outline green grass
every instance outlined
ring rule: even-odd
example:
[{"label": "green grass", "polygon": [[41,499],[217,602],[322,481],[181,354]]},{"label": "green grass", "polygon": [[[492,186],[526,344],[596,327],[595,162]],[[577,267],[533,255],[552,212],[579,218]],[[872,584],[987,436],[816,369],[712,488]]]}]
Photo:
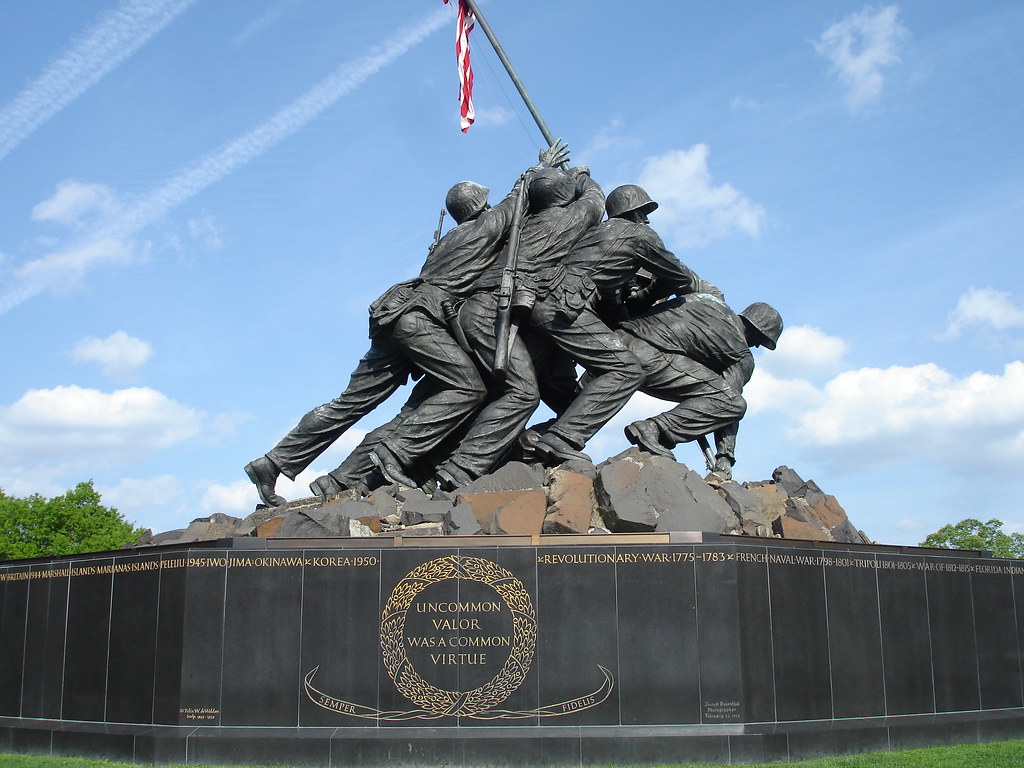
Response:
[{"label": "green grass", "polygon": [[[946,747],[935,747],[910,750],[824,758],[785,764],[809,768],[1024,768],[1024,740],[1009,741]],[[0,754],[0,768],[130,768],[130,764],[77,758],[51,757]],[[705,764],[699,767],[689,764],[679,764],[671,768],[716,768]],[[183,766],[171,766],[170,768],[186,768]],[[190,768],[204,768],[198,765]],[[767,768],[763,763],[759,768]]]}]

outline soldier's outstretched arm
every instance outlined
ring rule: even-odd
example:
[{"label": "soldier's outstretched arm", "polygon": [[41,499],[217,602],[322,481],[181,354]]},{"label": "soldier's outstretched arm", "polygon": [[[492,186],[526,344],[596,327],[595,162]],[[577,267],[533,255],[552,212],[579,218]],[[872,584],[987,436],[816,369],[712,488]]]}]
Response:
[{"label": "soldier's outstretched arm", "polygon": [[659,235],[652,229],[648,228],[644,246],[640,254],[641,265],[656,276],[661,284],[660,290],[668,290],[667,296],[673,293],[681,295],[693,292],[700,281],[699,277],[685,265],[669,250],[665,246]]},{"label": "soldier's outstretched arm", "polygon": [[539,165],[542,167],[552,167],[567,166],[569,159],[569,150],[567,144],[560,138],[547,149],[539,151]]}]

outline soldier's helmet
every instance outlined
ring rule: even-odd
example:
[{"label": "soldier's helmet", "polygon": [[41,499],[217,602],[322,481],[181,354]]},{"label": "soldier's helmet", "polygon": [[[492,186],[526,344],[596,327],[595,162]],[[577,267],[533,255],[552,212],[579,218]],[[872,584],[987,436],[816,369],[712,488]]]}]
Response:
[{"label": "soldier's helmet", "polygon": [[448,212],[456,222],[460,224],[478,215],[486,208],[489,191],[488,188],[471,181],[462,181],[451,187],[446,196],[445,206]]},{"label": "soldier's helmet", "polygon": [[764,302],[755,302],[738,314],[748,326],[753,328],[762,338],[761,342],[763,346],[770,350],[776,349],[777,343],[783,329],[783,321],[777,310]]},{"label": "soldier's helmet", "polygon": [[531,209],[539,210],[555,206],[563,206],[569,203],[576,197],[576,182],[574,178],[565,172],[554,168],[542,168],[531,173],[529,179],[528,196]]},{"label": "soldier's helmet", "polygon": [[617,217],[634,210],[639,210],[645,217],[658,208],[658,203],[652,200],[646,191],[638,185],[627,184],[615,188],[607,195],[605,208],[609,218]]}]

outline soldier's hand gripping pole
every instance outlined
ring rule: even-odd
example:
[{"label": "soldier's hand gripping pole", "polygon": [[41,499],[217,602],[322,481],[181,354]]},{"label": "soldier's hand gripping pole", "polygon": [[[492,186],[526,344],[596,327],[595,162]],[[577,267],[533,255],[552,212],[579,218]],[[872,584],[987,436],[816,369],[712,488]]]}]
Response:
[{"label": "soldier's hand gripping pole", "polygon": [[[519,93],[548,146],[556,145],[556,140],[543,119],[508,57],[495,35],[487,20],[481,13],[475,0],[465,0],[466,5],[473,14]],[[564,170],[568,170],[568,165],[564,162],[557,165]]]},{"label": "soldier's hand gripping pole", "polygon": [[531,171],[527,171],[520,179],[512,221],[510,225],[506,255],[498,295],[497,315],[495,331],[495,355],[493,370],[495,377],[503,381],[507,375],[510,349],[515,335],[512,314],[512,301],[515,290],[518,250],[523,218],[525,214],[527,203],[527,188]]}]

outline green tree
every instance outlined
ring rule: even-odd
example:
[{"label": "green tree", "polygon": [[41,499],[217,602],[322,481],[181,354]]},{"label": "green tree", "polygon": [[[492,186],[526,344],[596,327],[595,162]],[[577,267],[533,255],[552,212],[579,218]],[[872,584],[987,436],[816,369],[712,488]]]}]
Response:
[{"label": "green tree", "polygon": [[991,550],[997,557],[1020,558],[1024,557],[1024,534],[1019,533],[1007,534],[1002,529],[1004,524],[999,520],[993,518],[984,523],[974,518],[968,518],[956,524],[950,524],[929,535],[919,546],[926,547],[973,550]]},{"label": "green tree", "polygon": [[10,497],[0,489],[0,559],[10,559],[60,555],[116,549],[137,539],[141,531],[126,521],[116,509],[103,506],[91,480],[80,484],[62,495],[47,499],[37,494],[24,498]]}]

